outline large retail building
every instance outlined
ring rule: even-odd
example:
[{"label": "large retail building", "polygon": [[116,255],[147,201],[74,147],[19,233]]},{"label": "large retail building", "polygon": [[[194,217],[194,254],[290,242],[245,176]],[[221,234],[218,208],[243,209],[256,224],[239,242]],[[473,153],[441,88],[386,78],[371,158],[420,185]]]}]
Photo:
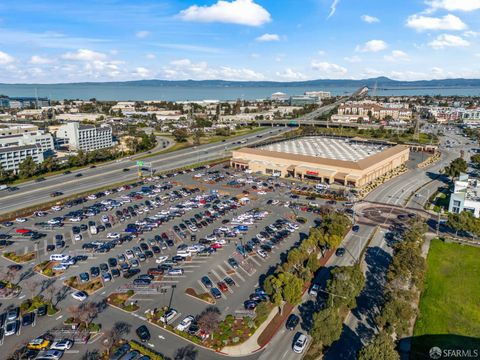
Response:
[{"label": "large retail building", "polygon": [[243,148],[233,151],[231,162],[231,166],[238,169],[247,169],[269,175],[307,179],[311,179],[331,184],[336,183],[347,186],[360,187],[369,183],[406,163],[409,158],[409,146],[376,143],[356,138],[351,139],[314,136],[310,136],[281,141],[253,148]]}]

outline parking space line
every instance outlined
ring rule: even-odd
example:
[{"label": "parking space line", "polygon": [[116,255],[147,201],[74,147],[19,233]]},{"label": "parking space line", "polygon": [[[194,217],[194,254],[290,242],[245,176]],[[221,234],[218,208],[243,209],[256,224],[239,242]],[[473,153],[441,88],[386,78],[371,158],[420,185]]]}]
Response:
[{"label": "parking space line", "polygon": [[261,266],[261,264],[255,259],[256,255],[252,255],[254,256],[250,256],[249,259],[251,259],[257,266]]}]

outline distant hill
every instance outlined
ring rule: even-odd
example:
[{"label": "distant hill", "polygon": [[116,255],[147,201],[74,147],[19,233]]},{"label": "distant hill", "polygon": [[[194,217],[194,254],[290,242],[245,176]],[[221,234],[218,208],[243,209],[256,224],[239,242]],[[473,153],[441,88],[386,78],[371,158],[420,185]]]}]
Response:
[{"label": "distant hill", "polygon": [[[380,89],[391,88],[431,88],[480,87],[480,79],[466,79],[462,78],[452,79],[433,80],[403,81],[393,80],[386,77],[371,78],[359,80],[339,79],[323,79],[303,81],[287,82],[265,81],[237,81],[215,80],[178,80],[174,81],[166,80],[142,80],[115,82],[91,82],[73,83],[51,84],[24,84],[32,86],[37,85],[46,86],[58,85],[69,86],[84,85],[93,86],[98,85],[133,86],[149,86],[160,87],[164,86],[193,87],[262,87],[355,87],[365,86],[372,88],[375,86]],[[13,84],[0,84],[7,86]]]}]

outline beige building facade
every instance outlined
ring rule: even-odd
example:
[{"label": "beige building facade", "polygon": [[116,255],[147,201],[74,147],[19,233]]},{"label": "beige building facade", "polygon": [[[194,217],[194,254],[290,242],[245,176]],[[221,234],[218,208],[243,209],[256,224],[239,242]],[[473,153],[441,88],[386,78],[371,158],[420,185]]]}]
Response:
[{"label": "beige building facade", "polygon": [[373,155],[357,161],[349,161],[271,151],[255,148],[243,148],[233,151],[230,163],[233,168],[243,170],[247,169],[267,175],[308,179],[330,184],[336,183],[344,186],[361,187],[408,162],[410,149],[408,145],[395,145]]}]

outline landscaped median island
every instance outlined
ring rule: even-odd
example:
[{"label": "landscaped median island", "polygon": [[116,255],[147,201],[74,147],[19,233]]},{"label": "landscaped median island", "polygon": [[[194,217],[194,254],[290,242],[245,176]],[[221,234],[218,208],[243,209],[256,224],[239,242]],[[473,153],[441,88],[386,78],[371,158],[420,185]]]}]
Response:
[{"label": "landscaped median island", "polygon": [[129,299],[136,293],[132,290],[129,290],[123,293],[113,293],[108,296],[107,301],[108,304],[119,308],[125,311],[129,312],[133,312],[139,309],[139,306],[133,301],[129,301]]},{"label": "landscaped median island", "polygon": [[29,252],[22,255],[18,255],[14,252],[5,252],[1,255],[5,258],[11,261],[18,263],[25,263],[33,260],[36,256],[35,252]]},{"label": "landscaped median island", "polygon": [[195,291],[195,289],[191,288],[187,288],[185,291],[186,294],[192,297],[196,298],[209,304],[215,304],[215,300],[214,299],[210,294],[211,293],[200,293],[200,294]]},{"label": "landscaped median island", "polygon": [[22,314],[32,312],[39,309],[39,308],[46,307],[48,315],[52,315],[56,314],[59,310],[57,308],[50,299],[46,299],[43,295],[37,295],[32,298],[24,300],[20,305],[20,309]]},{"label": "landscaped median island", "polygon": [[59,270],[57,271],[53,268],[61,262],[57,261],[51,261],[47,260],[43,262],[34,266],[34,271],[35,271],[45,276],[49,277],[53,277],[58,276],[64,273],[64,271]]},{"label": "landscaped median island", "polygon": [[100,278],[93,279],[89,281],[84,283],[80,282],[77,276],[73,276],[66,280],[65,280],[64,284],[79,291],[83,291],[90,295],[94,294],[94,293],[102,288],[103,288],[103,283]]},{"label": "landscaped median island", "polygon": [[442,349],[460,349],[467,350],[480,349],[480,310],[479,306],[480,290],[480,283],[477,278],[480,273],[480,248],[476,247],[444,242],[435,238],[431,242],[427,260],[427,269],[423,292],[419,304],[419,314],[415,325],[412,343],[411,359],[427,358],[431,347],[436,346]]}]

